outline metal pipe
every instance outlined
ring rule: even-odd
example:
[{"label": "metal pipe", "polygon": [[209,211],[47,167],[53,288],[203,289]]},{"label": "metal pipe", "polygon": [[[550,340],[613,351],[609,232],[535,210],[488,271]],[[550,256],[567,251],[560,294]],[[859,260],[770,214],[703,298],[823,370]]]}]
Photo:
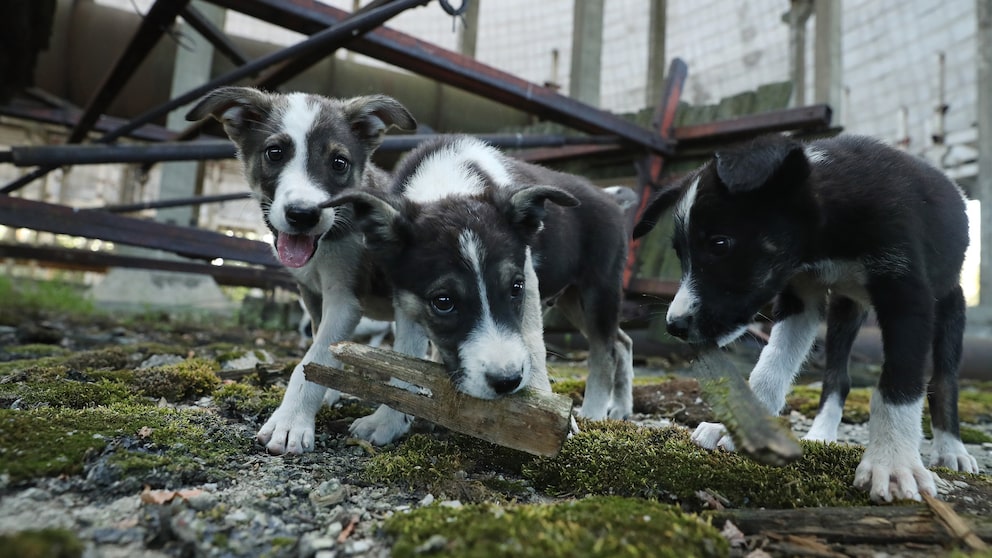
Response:
[{"label": "metal pipe", "polygon": [[[227,140],[204,140],[192,142],[164,142],[146,145],[70,145],[15,146],[8,151],[0,152],[0,162],[11,162],[17,167],[79,165],[119,163],[144,163],[166,161],[182,161],[227,159],[235,157],[236,151],[234,144]],[[619,139],[612,136],[573,136],[557,135],[490,134],[476,136],[495,147],[510,149],[541,147],[556,147],[570,145],[620,145]],[[437,138],[444,135],[395,135],[386,137],[378,150],[385,152],[401,152],[410,150],[425,141]]]},{"label": "metal pipe", "polygon": [[248,59],[232,41],[212,22],[193,6],[186,6],[180,13],[189,25],[198,32],[213,45],[215,49],[222,54],[237,66],[248,63]]},{"label": "metal pipe", "polygon": [[111,213],[125,213],[141,211],[149,209],[156,209],[187,206],[194,205],[201,205],[211,203],[219,203],[247,199],[252,197],[251,192],[240,192],[238,193],[213,195],[211,196],[198,196],[165,200],[160,200],[127,204],[118,204],[105,206],[91,209],[91,211],[105,211]]},{"label": "metal pipe", "polygon": [[[357,14],[313,35],[308,39],[279,51],[256,59],[183,94],[161,105],[142,114],[101,137],[97,142],[108,143],[130,132],[167,114],[176,108],[196,100],[211,90],[257,73],[263,69],[283,61],[323,49],[334,48],[371,29],[376,27],[409,8],[425,4],[430,0],[395,0],[374,10]],[[42,167],[0,189],[0,193],[6,194],[16,190],[36,179],[44,176],[56,167]]]}]

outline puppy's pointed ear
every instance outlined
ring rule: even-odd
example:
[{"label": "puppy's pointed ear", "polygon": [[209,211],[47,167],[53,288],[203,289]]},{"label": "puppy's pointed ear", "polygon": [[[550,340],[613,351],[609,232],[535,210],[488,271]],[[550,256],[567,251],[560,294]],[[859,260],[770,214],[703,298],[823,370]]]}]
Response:
[{"label": "puppy's pointed ear", "polygon": [[505,213],[511,225],[519,228],[528,236],[537,232],[542,225],[547,213],[545,202],[549,201],[563,207],[573,207],[579,205],[579,200],[566,191],[552,186],[539,185],[526,187],[512,193],[503,203]]},{"label": "puppy's pointed ear", "polygon": [[223,124],[225,131],[230,138],[237,142],[245,132],[259,125],[272,109],[273,101],[273,96],[257,89],[245,87],[221,87],[204,96],[186,115],[186,121],[198,121],[208,117],[212,117]]},{"label": "puppy's pointed ear", "polygon": [[322,207],[350,208],[353,214],[353,222],[356,228],[365,235],[366,246],[377,256],[393,256],[404,246],[408,237],[408,220],[401,208],[383,198],[364,191],[352,191],[336,197],[322,205]]},{"label": "puppy's pointed ear", "polygon": [[371,152],[381,144],[386,131],[391,125],[403,130],[411,131],[416,129],[417,125],[416,121],[409,111],[401,104],[393,98],[383,95],[371,95],[347,100],[345,107],[345,114],[354,132],[368,147]]},{"label": "puppy's pointed ear", "polygon": [[720,151],[715,154],[715,165],[717,176],[731,193],[741,193],[769,189],[781,186],[788,187],[803,183],[810,174],[810,166],[802,146],[799,142],[782,135],[770,135],[757,138],[750,143]]},{"label": "puppy's pointed ear", "polygon": [[680,196],[683,190],[684,182],[677,185],[672,185],[664,188],[657,193],[649,203],[633,230],[632,238],[636,239],[642,237],[654,228],[662,214],[674,205]]}]

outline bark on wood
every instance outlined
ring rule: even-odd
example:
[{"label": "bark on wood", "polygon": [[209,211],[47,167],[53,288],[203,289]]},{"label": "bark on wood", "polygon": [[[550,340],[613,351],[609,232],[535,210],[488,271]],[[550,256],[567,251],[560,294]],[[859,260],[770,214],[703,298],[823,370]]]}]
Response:
[{"label": "bark on wood", "polygon": [[[355,368],[347,371],[315,364],[307,364],[303,369],[307,380],[376,402],[386,404],[395,409],[433,422],[454,431],[536,455],[553,456],[559,452],[570,430],[572,399],[557,394],[540,392],[527,388],[508,396],[492,400],[477,399],[456,391],[442,365],[393,352],[355,343],[343,342],[330,347],[335,357]],[[415,387],[398,384],[394,379],[411,384]]]},{"label": "bark on wood", "polygon": [[793,435],[765,410],[733,363],[717,349],[700,353],[693,365],[692,372],[699,381],[704,400],[709,404],[718,420],[724,424],[733,439],[736,449],[759,463],[776,466],[782,466],[800,457],[803,452]]},{"label": "bark on wood", "polygon": [[[719,528],[729,520],[746,535],[813,537],[832,543],[880,545],[931,544],[946,546],[963,543],[958,533],[951,533],[942,521],[929,510],[921,506],[866,506],[862,507],[823,508],[806,508],[790,510],[752,509],[724,510],[716,512],[704,512],[704,516],[710,518],[715,526]],[[980,540],[992,538],[992,528],[986,523],[981,523],[971,532],[977,541],[973,540],[971,544],[985,544]]]}]

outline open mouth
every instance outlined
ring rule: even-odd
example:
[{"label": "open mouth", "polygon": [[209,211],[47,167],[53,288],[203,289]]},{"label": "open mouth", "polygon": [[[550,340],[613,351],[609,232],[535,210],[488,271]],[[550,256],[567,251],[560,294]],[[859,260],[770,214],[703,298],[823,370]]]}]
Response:
[{"label": "open mouth", "polygon": [[277,256],[280,262],[287,267],[294,268],[299,268],[307,264],[313,256],[316,250],[319,237],[311,235],[293,234],[279,232],[277,236],[276,243],[276,248]]}]

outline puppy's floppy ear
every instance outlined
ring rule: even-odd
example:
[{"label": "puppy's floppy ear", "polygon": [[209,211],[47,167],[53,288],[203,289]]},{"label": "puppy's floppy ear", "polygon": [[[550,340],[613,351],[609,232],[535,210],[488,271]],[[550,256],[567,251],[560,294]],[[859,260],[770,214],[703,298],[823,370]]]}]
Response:
[{"label": "puppy's floppy ear", "polygon": [[681,184],[668,186],[659,191],[649,203],[633,230],[632,237],[636,239],[643,236],[652,230],[657,223],[660,216],[667,210],[673,206],[681,194],[683,189],[683,183],[679,183]]},{"label": "puppy's floppy ear", "polygon": [[400,202],[392,202],[384,198],[365,191],[351,191],[338,196],[320,206],[338,208],[349,207],[353,213],[353,222],[356,228],[365,235],[366,244],[377,256],[391,256],[404,246],[408,237],[408,220],[402,208],[393,205]]},{"label": "puppy's floppy ear", "polygon": [[547,212],[544,202],[549,201],[563,207],[573,207],[579,205],[579,200],[566,191],[552,186],[539,185],[525,187],[512,193],[508,198],[503,201],[505,214],[511,224],[522,229],[528,236],[538,231],[542,224]]},{"label": "puppy's floppy ear", "polygon": [[346,102],[344,110],[345,115],[357,137],[367,144],[370,150],[377,148],[382,142],[385,131],[391,126],[395,126],[403,130],[415,130],[417,126],[416,120],[404,106],[391,97],[383,95],[371,95],[350,99]]},{"label": "puppy's floppy ear", "polygon": [[232,140],[238,141],[246,131],[259,124],[272,110],[273,96],[251,87],[220,87],[205,96],[186,114],[186,121],[199,121],[210,116],[223,124],[225,131]]},{"label": "puppy's floppy ear", "polygon": [[715,165],[717,176],[731,193],[739,193],[750,192],[769,187],[794,185],[803,182],[809,176],[810,167],[802,146],[799,142],[782,135],[769,135],[757,138],[748,144],[720,151],[715,154]]}]

